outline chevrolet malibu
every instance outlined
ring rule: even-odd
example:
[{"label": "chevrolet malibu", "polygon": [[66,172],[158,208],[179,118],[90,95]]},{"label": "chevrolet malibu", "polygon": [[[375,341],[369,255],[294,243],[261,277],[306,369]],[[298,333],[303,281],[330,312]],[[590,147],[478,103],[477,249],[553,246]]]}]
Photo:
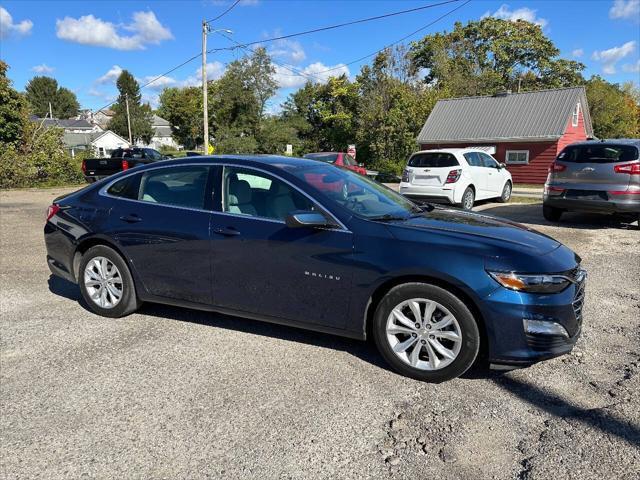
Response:
[{"label": "chevrolet malibu", "polygon": [[57,200],[48,208],[45,232],[48,265],[52,273],[78,284],[84,301],[93,312],[106,317],[122,317],[135,311],[146,301],[213,311],[361,339],[373,338],[382,356],[398,373],[424,381],[439,382],[462,375],[480,354],[498,369],[525,366],[570,352],[581,331],[585,276],[578,256],[557,241],[521,225],[478,214],[414,204],[393,191],[351,171],[317,161],[274,156],[214,156],[167,161],[122,172]]}]

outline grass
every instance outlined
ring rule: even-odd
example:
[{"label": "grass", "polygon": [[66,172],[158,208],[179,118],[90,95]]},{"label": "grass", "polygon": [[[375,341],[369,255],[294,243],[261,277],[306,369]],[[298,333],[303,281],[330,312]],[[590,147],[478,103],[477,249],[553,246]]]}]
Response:
[{"label": "grass", "polygon": [[527,204],[536,203],[541,203],[542,199],[538,197],[515,196],[512,196],[509,203]]},{"label": "grass", "polygon": [[515,183],[513,186],[514,189],[521,188],[542,189],[544,185],[542,184],[538,184],[520,183]]}]

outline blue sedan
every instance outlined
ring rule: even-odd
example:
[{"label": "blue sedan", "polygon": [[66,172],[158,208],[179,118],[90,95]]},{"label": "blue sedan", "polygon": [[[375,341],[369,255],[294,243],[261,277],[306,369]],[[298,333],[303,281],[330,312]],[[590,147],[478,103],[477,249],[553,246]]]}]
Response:
[{"label": "blue sedan", "polygon": [[311,160],[274,156],[240,156],[186,158],[130,169],[54,201],[48,211],[45,232],[48,265],[52,273],[77,284],[88,307],[104,317],[121,317],[136,311],[143,302],[156,302],[218,312],[361,339],[373,337],[382,356],[399,373],[424,381],[441,382],[463,374],[480,354],[498,368],[527,365],[570,352],[580,333],[586,272],[580,267],[580,258],[564,245],[524,226],[469,212],[418,205],[387,188],[349,170]]}]

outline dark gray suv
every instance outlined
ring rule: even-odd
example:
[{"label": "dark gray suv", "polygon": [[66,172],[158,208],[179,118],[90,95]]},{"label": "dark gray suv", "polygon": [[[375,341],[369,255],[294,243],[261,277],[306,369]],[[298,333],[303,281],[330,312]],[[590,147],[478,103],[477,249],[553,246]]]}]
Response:
[{"label": "dark gray suv", "polygon": [[572,144],[564,148],[550,167],[544,190],[543,205],[543,216],[550,221],[558,221],[564,211],[578,211],[614,214],[626,214],[634,220],[640,220],[640,139],[617,139],[615,140],[589,141]]}]

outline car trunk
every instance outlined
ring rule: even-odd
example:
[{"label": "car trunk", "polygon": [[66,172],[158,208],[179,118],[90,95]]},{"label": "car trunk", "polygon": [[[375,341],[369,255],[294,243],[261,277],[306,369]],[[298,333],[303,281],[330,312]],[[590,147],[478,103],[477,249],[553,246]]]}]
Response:
[{"label": "car trunk", "polygon": [[118,158],[95,158],[93,159],[87,159],[84,161],[85,167],[85,175],[89,176],[98,175],[111,175],[116,173],[122,171],[122,162],[126,159]]},{"label": "car trunk", "polygon": [[409,174],[409,181],[412,185],[421,186],[443,186],[451,170],[459,169],[459,164],[454,155],[444,152],[427,152],[425,153],[418,153],[412,156],[408,163],[407,171]]},{"label": "car trunk", "polygon": [[594,142],[594,145],[578,145],[567,147],[558,157],[553,167],[550,182],[553,186],[567,189],[567,196],[574,196],[578,197],[589,196],[606,198],[605,191],[623,191],[628,189],[632,176],[628,174],[616,171],[616,167],[623,164],[632,163],[638,159],[638,150],[635,146],[598,144]]}]

